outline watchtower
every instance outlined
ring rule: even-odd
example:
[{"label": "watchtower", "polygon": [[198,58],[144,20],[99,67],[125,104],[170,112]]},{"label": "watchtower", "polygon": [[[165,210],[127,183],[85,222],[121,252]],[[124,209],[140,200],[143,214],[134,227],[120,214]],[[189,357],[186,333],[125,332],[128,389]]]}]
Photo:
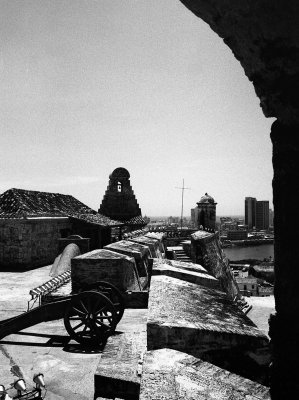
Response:
[{"label": "watchtower", "polygon": [[211,196],[206,193],[205,194],[205,195],[201,197],[201,199],[197,203],[197,207],[194,209],[196,226],[199,230],[201,227],[204,229],[206,228],[215,230],[216,226],[216,206],[217,204]]},{"label": "watchtower", "polygon": [[136,217],[141,217],[141,210],[135,196],[130,183],[130,175],[128,171],[124,168],[119,167],[115,169],[109,177],[109,183],[98,212],[106,216],[114,216],[113,219],[123,222],[129,221]]}]

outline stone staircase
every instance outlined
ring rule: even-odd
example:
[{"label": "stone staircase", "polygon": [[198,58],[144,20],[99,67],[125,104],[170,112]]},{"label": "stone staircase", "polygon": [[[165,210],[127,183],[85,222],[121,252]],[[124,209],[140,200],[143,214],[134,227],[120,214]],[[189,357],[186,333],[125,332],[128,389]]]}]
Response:
[{"label": "stone staircase", "polygon": [[181,247],[177,247],[179,248],[175,250],[176,260],[186,262],[192,262],[191,258],[188,256],[187,255],[184,250],[183,247],[179,246]]}]

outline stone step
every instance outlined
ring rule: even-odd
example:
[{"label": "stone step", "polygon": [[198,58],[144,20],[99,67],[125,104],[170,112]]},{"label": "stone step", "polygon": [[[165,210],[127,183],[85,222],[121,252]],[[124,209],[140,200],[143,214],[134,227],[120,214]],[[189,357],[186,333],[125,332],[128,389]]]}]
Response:
[{"label": "stone step", "polygon": [[185,261],[192,262],[192,260],[187,256],[177,256],[176,259],[180,261]]},{"label": "stone step", "polygon": [[175,250],[176,259],[179,261],[188,262],[192,262],[191,258],[186,254],[183,248],[179,248]]}]

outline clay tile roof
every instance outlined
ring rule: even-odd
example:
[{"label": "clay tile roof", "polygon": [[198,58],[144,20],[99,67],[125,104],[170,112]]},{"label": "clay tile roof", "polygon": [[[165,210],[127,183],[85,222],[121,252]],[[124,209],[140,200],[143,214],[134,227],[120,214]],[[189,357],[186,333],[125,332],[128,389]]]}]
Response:
[{"label": "clay tile roof", "polygon": [[75,213],[71,214],[68,214],[69,217],[73,219],[77,219],[81,221],[84,221],[88,223],[100,225],[105,226],[118,226],[123,225],[121,222],[110,219],[110,218],[98,213],[93,214],[89,213],[88,214],[80,213]]},{"label": "clay tile roof", "polygon": [[0,218],[4,219],[11,218],[28,218],[57,217],[72,217],[89,223],[93,223],[106,226],[112,226],[121,225],[121,223],[113,220],[98,213],[87,206],[72,196],[56,193],[35,191],[12,188],[0,195]]},{"label": "clay tile roof", "polygon": [[143,226],[147,225],[147,222],[143,219],[141,215],[140,216],[136,216],[128,220],[121,221],[125,224],[128,225],[145,225]]}]

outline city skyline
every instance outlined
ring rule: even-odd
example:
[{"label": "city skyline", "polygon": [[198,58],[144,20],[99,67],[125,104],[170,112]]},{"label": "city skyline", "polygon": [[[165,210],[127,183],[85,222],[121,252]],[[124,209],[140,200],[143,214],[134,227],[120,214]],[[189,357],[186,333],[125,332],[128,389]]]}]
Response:
[{"label": "city skyline", "polygon": [[216,34],[202,21],[198,19],[179,2],[151,0],[116,2],[105,0],[83,2],[75,0],[37,2],[33,0],[24,1],[4,0],[0,3],[2,48],[0,53],[1,89],[0,113],[1,139],[0,159],[1,166],[0,193],[12,187],[70,194],[97,211],[108,184],[109,175],[116,167],[124,167],[130,172],[132,185],[143,215],[180,215],[181,193],[176,189],[185,179],[185,185],[191,188],[184,196],[184,215],[189,214],[201,197],[207,192],[217,201],[217,215],[242,215],[244,195],[248,193],[262,199],[272,199],[272,176],[270,126],[273,120],[264,117],[252,85],[230,50]]}]

